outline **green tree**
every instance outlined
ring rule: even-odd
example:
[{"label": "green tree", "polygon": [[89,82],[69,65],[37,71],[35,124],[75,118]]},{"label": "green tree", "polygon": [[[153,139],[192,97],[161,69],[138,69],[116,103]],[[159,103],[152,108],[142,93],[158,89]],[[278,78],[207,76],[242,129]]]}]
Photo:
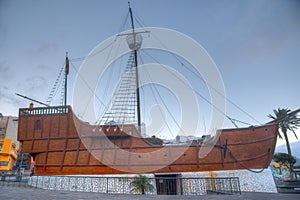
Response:
[{"label": "green tree", "polygon": [[[297,110],[292,112],[288,109],[287,108],[283,109],[279,108],[276,111],[274,108],[273,113],[274,111],[274,116],[270,114],[267,116],[271,118],[271,119],[278,120],[279,122],[279,129],[278,134],[280,139],[282,139],[282,137],[281,133],[283,134],[284,140],[285,138],[288,154],[291,158],[292,156],[292,154],[290,145],[287,133],[289,131],[293,132],[296,138],[298,139],[297,134],[296,136],[295,129],[298,129],[296,128],[300,127],[300,119],[297,114],[300,110],[300,109]],[[293,163],[290,163],[291,171],[291,176],[293,176]]]},{"label": "green tree", "polygon": [[275,155],[274,153],[273,160],[281,165],[284,165],[289,168],[291,167],[290,165],[291,163],[294,164],[296,163],[296,159],[292,156],[288,155],[290,154],[282,153],[276,153]]},{"label": "green tree", "polygon": [[144,193],[148,191],[152,192],[154,189],[154,187],[150,182],[147,177],[143,175],[140,175],[134,179],[130,184],[130,187],[134,188],[131,190],[133,191],[137,191],[135,192],[142,194],[146,194]]}]

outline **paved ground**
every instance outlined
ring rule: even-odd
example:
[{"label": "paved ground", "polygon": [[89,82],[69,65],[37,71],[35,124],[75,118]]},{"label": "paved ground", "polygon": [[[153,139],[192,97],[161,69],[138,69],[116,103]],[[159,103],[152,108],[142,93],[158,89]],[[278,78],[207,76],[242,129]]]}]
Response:
[{"label": "paved ground", "polygon": [[17,187],[12,187],[2,186],[0,189],[0,199],[7,200],[31,200],[35,199],[48,200],[54,200],[58,199],[71,200],[97,199],[106,200],[125,200],[138,199],[142,200],[157,199],[181,199],[185,200],[190,199],[214,199],[219,200],[223,199],[234,200],[239,199],[258,200],[262,199],[281,200],[300,199],[300,194],[289,194],[267,193],[260,193],[244,192],[240,195],[214,195],[192,196],[181,196],[149,195],[127,195],[105,194],[94,193],[78,192],[60,191],[37,189],[33,188]]}]

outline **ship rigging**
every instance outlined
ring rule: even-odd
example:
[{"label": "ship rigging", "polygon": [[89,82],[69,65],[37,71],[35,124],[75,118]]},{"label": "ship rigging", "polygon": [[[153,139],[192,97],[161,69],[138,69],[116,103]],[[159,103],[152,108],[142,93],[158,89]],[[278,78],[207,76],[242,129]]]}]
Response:
[{"label": "ship rigging", "polygon": [[[69,59],[67,54],[64,68],[59,74],[65,74],[63,106],[19,108],[19,124],[18,139],[22,144],[22,152],[31,154],[35,161],[36,175],[106,174],[149,173],[168,173],[219,170],[251,169],[263,169],[268,167],[273,155],[277,138],[278,121],[273,121],[266,124],[244,128],[224,129],[214,129],[215,135],[180,145],[165,145],[154,137],[149,139],[142,137],[141,130],[142,121],[141,112],[141,93],[140,88],[144,90],[141,83],[142,78],[149,77],[148,83],[153,83],[155,78],[164,79],[163,74],[173,75],[170,82],[180,92],[187,92],[192,91],[213,109],[226,117],[232,122],[237,121],[230,117],[219,107],[194,88],[194,84],[187,84],[182,76],[160,63],[151,66],[151,70],[155,70],[157,77],[149,76],[147,65],[143,69],[138,63],[138,54],[143,54],[154,60],[148,51],[141,49],[143,39],[142,34],[150,33],[146,30],[140,31],[135,28],[133,21],[134,16],[129,3],[129,14],[131,21],[131,30],[117,35],[103,42],[100,49],[96,49],[84,59],[84,66],[79,71],[74,67],[78,73],[73,99],[73,108],[67,105],[67,76],[69,72],[69,62],[72,67],[76,59]],[[200,79],[214,95],[227,99],[213,84],[212,80],[202,79],[199,73],[187,67],[187,61],[174,54],[170,54],[160,51],[158,55],[168,55],[181,64],[175,68],[191,74],[197,78],[189,77],[189,81],[198,83]],[[159,100],[165,108],[168,115],[179,129],[179,133],[188,134],[189,126],[182,127],[174,115],[174,110],[166,107],[166,99],[173,104],[172,108],[181,107],[159,91],[160,87],[151,84],[149,91],[158,95],[152,98],[152,102]],[[118,53],[129,56],[125,71],[119,71],[120,77],[111,71],[113,64],[118,64],[114,57],[122,59],[122,56],[117,56]],[[170,39],[169,30],[151,29],[151,38],[155,37],[158,31],[162,31],[162,37]],[[102,108],[97,110],[99,114],[97,120],[94,113],[94,97]],[[183,114],[181,120],[197,124],[194,120]],[[97,84],[102,85],[98,89],[104,89],[104,93],[100,96],[96,94]],[[128,46],[116,45],[116,41],[124,41],[124,35]],[[187,106],[188,114],[195,114],[195,107]],[[111,81],[118,82],[117,86],[111,87],[104,84]],[[160,40],[156,40],[159,47],[164,50],[166,49]],[[103,95],[108,91],[115,91],[113,96]],[[87,115],[91,120],[84,121],[81,117]],[[207,62],[205,67],[213,66],[212,62]],[[189,104],[192,98],[187,98],[184,103]],[[99,79],[105,72],[108,78]],[[99,66],[109,66],[106,70],[99,68]],[[190,60],[197,59],[198,55],[190,57]],[[172,44],[182,47],[179,42]],[[108,104],[103,100],[108,96]],[[143,77],[141,70],[147,73]],[[165,125],[172,132],[170,125]],[[150,45],[144,41],[143,46]],[[150,99],[143,97],[144,102]],[[186,89],[182,91],[179,85]],[[183,36],[176,33],[176,37]],[[208,53],[202,50],[203,55]],[[135,117],[137,113],[136,123]]]}]

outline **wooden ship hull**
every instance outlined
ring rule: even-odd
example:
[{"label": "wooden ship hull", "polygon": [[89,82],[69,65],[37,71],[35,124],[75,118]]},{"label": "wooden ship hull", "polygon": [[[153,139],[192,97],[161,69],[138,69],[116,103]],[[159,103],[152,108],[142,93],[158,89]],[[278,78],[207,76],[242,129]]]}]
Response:
[{"label": "wooden ship hull", "polygon": [[[207,142],[201,142],[188,145],[153,145],[141,137],[134,125],[108,125],[94,126],[80,120],[74,115],[71,106],[60,106],[58,107],[25,108],[19,109],[18,140],[22,143],[22,153],[29,153],[35,160],[35,175],[66,175],[89,174],[167,173],[188,172],[220,170],[259,169],[268,167],[273,155],[277,138],[278,124],[272,123],[255,127],[219,130],[220,135],[215,143]],[[207,156],[201,156],[201,152],[207,152]]]}]

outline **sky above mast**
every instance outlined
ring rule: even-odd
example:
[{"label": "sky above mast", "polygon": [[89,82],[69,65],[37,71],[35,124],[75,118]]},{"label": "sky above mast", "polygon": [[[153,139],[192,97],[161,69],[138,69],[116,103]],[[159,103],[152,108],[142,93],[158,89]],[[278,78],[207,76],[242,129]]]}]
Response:
[{"label": "sky above mast", "polygon": [[[228,98],[263,123],[268,121],[267,114],[272,113],[272,109],[285,108],[296,109],[300,107],[299,79],[300,71],[300,2],[295,0],[286,1],[280,0],[226,1],[166,0],[162,1],[156,0],[148,0],[130,1],[135,16],[141,21],[143,26],[167,28],[182,32],[195,40],[205,48],[216,64],[222,76]],[[75,0],[32,1],[1,0],[0,5],[0,112],[6,115],[18,116],[18,108],[28,106],[30,102],[20,98],[13,93],[17,92],[45,103],[65,59],[65,53],[68,52],[70,59],[85,57],[97,44],[122,30],[125,18],[128,12],[127,0],[115,0],[105,1],[91,0],[87,1]],[[74,67],[70,66],[68,103],[72,105],[72,84],[76,75],[75,68],[79,69],[81,62],[74,62]],[[255,123],[242,113],[231,105],[227,103],[227,115],[248,122]]]}]

